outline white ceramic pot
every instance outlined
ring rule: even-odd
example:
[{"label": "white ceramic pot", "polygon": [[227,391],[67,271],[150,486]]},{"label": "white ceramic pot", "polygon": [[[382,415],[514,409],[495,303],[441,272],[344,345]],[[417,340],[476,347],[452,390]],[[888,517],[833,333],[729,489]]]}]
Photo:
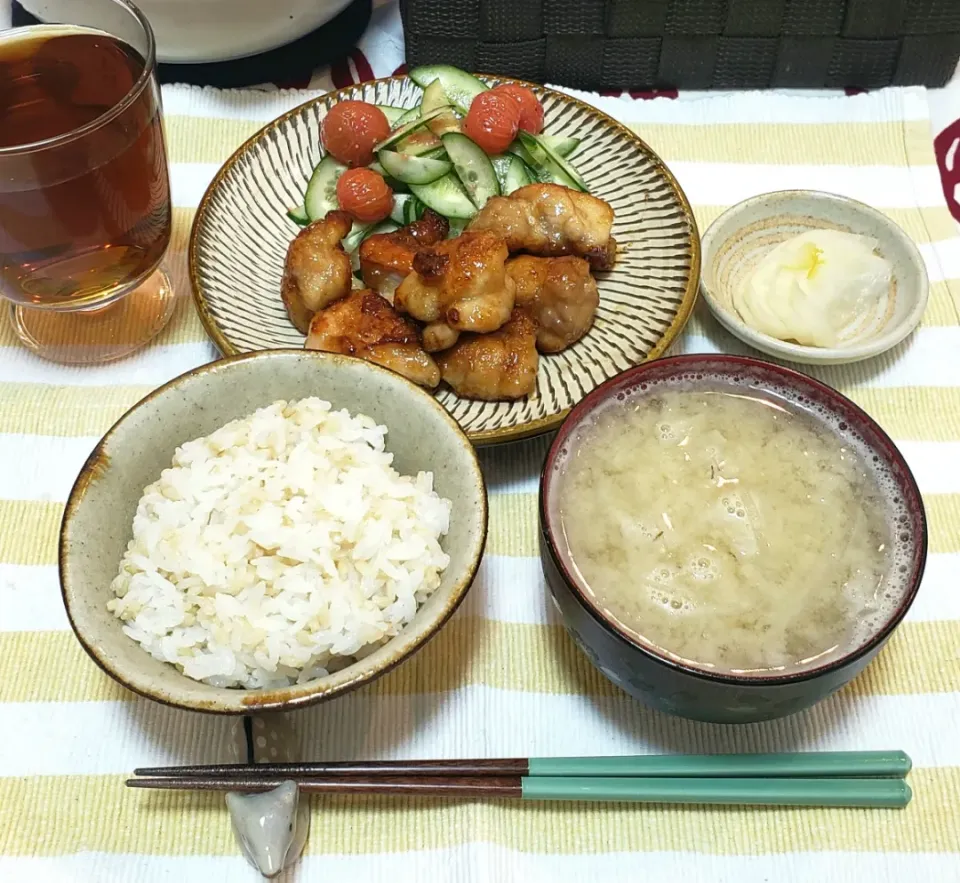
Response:
[{"label": "white ceramic pot", "polygon": [[[187,63],[215,62],[257,54],[292,42],[326,23],[347,6],[351,0],[133,0],[150,20],[157,37],[159,61],[164,62]],[[75,10],[83,0],[20,0],[25,9],[41,19],[55,21],[66,16],[69,9]]]}]

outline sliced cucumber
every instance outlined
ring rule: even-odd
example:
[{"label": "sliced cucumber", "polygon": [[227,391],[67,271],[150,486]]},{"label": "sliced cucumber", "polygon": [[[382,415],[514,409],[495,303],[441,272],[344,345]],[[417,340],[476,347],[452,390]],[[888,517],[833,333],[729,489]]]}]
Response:
[{"label": "sliced cucumber", "polygon": [[378,223],[368,235],[394,232],[399,229],[399,225],[390,219],[388,218]]},{"label": "sliced cucumber", "polygon": [[295,208],[290,209],[287,211],[287,215],[293,222],[302,227],[306,226],[310,223],[310,219],[307,213],[305,206],[302,205]]},{"label": "sliced cucumber", "polygon": [[395,146],[397,151],[413,156],[419,156],[442,151],[442,145],[440,140],[430,129],[424,128],[408,136]]},{"label": "sliced cucumber", "polygon": [[535,167],[546,165],[549,158],[546,151],[537,138],[524,131],[518,132],[518,140],[526,152],[526,156],[521,156],[522,159]]},{"label": "sliced cucumber", "polygon": [[451,171],[451,163],[443,160],[428,158],[421,156],[413,156],[386,150],[378,154],[379,161],[389,175],[406,184],[427,184],[438,179]]},{"label": "sliced cucumber", "polygon": [[524,166],[530,183],[554,183],[574,189],[579,189],[576,181],[550,160],[545,151],[536,144],[536,151],[542,158],[542,162],[537,162],[523,144],[518,139],[509,146],[508,153],[518,159]]},{"label": "sliced cucumber", "polygon": [[445,108],[441,107],[426,114],[423,114],[393,130],[388,137],[376,145],[374,149],[377,152],[393,145],[407,137],[425,125],[432,119],[438,116],[445,111]]},{"label": "sliced cucumber", "polygon": [[[553,149],[560,156],[566,158],[573,154],[580,146],[582,139],[563,136],[540,135],[539,138]],[[508,147],[508,152],[517,156],[530,166],[537,163],[520,141],[516,140]]]},{"label": "sliced cucumber", "polygon": [[548,170],[560,179],[557,183],[562,183],[566,186],[583,191],[588,191],[586,184],[575,168],[549,146],[544,139],[525,132],[520,132],[519,137],[523,145],[537,162],[538,165]]},{"label": "sliced cucumber", "polygon": [[405,224],[411,224],[423,217],[426,208],[425,204],[414,196],[408,205],[405,211]]},{"label": "sliced cucumber", "polygon": [[450,100],[444,91],[442,83],[438,78],[424,88],[423,96],[421,102],[421,112],[426,113],[451,104]]},{"label": "sliced cucumber", "polygon": [[551,163],[559,167],[563,173],[572,178],[578,189],[587,192],[588,187],[585,181],[575,167],[560,155],[554,151],[548,142],[541,140],[541,145],[548,156]]},{"label": "sliced cucumber", "polygon": [[[555,183],[575,189],[576,185],[572,178],[564,174],[560,168],[548,160],[548,165],[537,165],[531,160],[524,161],[518,153],[510,154],[519,160],[526,173],[529,183]],[[525,155],[530,155],[524,151]]]},{"label": "sliced cucumber", "polygon": [[408,109],[393,106],[383,105],[375,105],[382,111],[391,127],[396,126],[401,118],[408,113]]},{"label": "sliced cucumber", "polygon": [[442,82],[438,79],[426,86],[421,104],[422,113],[428,113],[439,108],[444,112],[428,122],[428,127],[438,138],[448,132],[460,131],[460,122],[450,108],[450,101],[443,89]]},{"label": "sliced cucumber", "polygon": [[423,203],[416,197],[410,194],[401,194],[395,198],[393,208],[390,215],[390,220],[401,226],[413,223],[422,217],[425,207]]},{"label": "sliced cucumber", "polygon": [[341,242],[342,247],[348,254],[356,251],[362,241],[373,229],[377,223],[366,223],[354,222],[351,229]]},{"label": "sliced cucumber", "polygon": [[447,239],[452,239],[462,234],[466,227],[468,222],[466,220],[458,219],[451,219],[449,222],[449,226]]},{"label": "sliced cucumber", "polygon": [[506,195],[510,194],[524,186],[534,182],[535,179],[530,174],[527,166],[520,158],[509,153],[505,158],[507,161],[507,165],[503,179],[501,183],[501,192]]},{"label": "sliced cucumber", "polygon": [[548,160],[547,164],[539,168],[535,173],[537,182],[557,184],[575,190],[582,189],[572,177],[568,175],[556,164]]},{"label": "sliced cucumber", "polygon": [[343,248],[349,254],[355,252],[366,238],[374,234],[395,232],[399,225],[389,218],[382,221],[362,224],[355,222],[351,230],[342,241]]},{"label": "sliced cucumber", "polygon": [[501,194],[507,195],[528,184],[536,182],[538,178],[517,155],[508,152],[508,154],[490,157],[500,185]]},{"label": "sliced cucumber", "polygon": [[501,193],[503,190],[503,186],[510,163],[509,154],[505,155],[494,155],[489,157],[501,188]]},{"label": "sliced cucumber", "polygon": [[397,120],[390,125],[395,128],[401,126],[419,118],[421,114],[421,105],[416,106],[405,110],[401,116]]},{"label": "sliced cucumber", "polygon": [[446,65],[439,64],[416,67],[407,74],[416,84],[425,89],[433,82],[439,80],[448,99],[463,112],[467,112],[474,97],[482,92],[487,91],[488,87],[475,77],[457,68]]},{"label": "sliced cucumber", "polygon": [[525,167],[531,183],[555,183],[572,189],[576,189],[576,183],[568,176],[556,165],[548,162],[548,165],[540,166],[530,165],[523,163]]},{"label": "sliced cucumber", "polygon": [[456,175],[451,173],[427,185],[410,185],[411,192],[423,203],[429,208],[448,219],[459,219],[468,220],[476,214],[476,208],[462,187]]},{"label": "sliced cucumber", "polygon": [[305,192],[304,205],[307,216],[311,222],[325,217],[328,212],[338,208],[336,193],[336,187],[338,179],[347,167],[336,160],[331,156],[327,155],[322,159],[313,172]]},{"label": "sliced cucumber", "polygon": [[537,163],[518,138],[507,148],[507,152],[520,158],[526,164],[531,167],[535,167]]},{"label": "sliced cucumber", "polygon": [[409,194],[409,189],[405,183],[387,174],[380,162],[374,161],[368,167],[382,176],[392,192],[396,194],[400,193],[405,194]]},{"label": "sliced cucumber", "polygon": [[548,147],[561,157],[567,158],[573,154],[579,147],[582,142],[582,139],[571,137],[542,134],[538,136],[545,147]]},{"label": "sliced cucumber", "polygon": [[439,145],[431,149],[418,155],[426,158],[446,160],[447,156],[446,151],[441,142]]},{"label": "sliced cucumber", "polygon": [[461,127],[460,120],[452,111],[446,110],[438,117],[429,122],[428,126],[433,133],[439,137],[450,132],[461,132]]},{"label": "sliced cucumber", "polygon": [[486,153],[468,137],[461,133],[447,133],[441,139],[454,168],[456,174],[474,205],[479,209],[483,207],[489,198],[500,194],[500,187],[494,167]]},{"label": "sliced cucumber", "polygon": [[369,226],[362,236],[356,247],[358,247],[365,240],[371,236],[381,234],[385,234],[394,232],[399,229],[399,225],[389,218]]},{"label": "sliced cucumber", "polygon": [[402,225],[406,223],[406,214],[409,210],[409,204],[415,200],[415,197],[409,194],[400,194],[394,198],[393,207],[390,214],[390,219],[395,222]]}]

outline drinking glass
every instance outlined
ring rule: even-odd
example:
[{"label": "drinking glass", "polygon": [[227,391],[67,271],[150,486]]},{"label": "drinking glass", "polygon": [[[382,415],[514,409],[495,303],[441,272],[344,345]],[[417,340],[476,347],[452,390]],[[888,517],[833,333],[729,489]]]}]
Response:
[{"label": "drinking glass", "polygon": [[37,354],[55,361],[78,364],[101,363],[123,357],[149,341],[167,324],[175,304],[173,286],[160,265],[170,241],[172,217],[170,189],[153,32],[145,16],[128,0],[80,0],[57,4],[56,24],[43,17],[43,1],[31,4],[46,24],[0,31],[0,296],[10,302],[12,326],[20,340]]}]

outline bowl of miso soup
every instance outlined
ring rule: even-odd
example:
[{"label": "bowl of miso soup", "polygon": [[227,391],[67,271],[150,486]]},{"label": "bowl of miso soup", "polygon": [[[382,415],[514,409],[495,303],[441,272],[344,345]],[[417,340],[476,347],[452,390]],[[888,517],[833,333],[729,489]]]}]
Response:
[{"label": "bowl of miso soup", "polygon": [[692,355],[656,360],[629,370],[598,387],[571,412],[548,451],[540,484],[541,559],[548,586],[569,632],[598,669],[621,688],[656,709],[691,719],[731,723],[767,720],[795,713],[825,698],[858,675],[879,652],[912,604],[921,580],[927,552],[927,526],[921,495],[903,456],[878,424],[845,396],[801,373],[756,359],[723,355]]}]

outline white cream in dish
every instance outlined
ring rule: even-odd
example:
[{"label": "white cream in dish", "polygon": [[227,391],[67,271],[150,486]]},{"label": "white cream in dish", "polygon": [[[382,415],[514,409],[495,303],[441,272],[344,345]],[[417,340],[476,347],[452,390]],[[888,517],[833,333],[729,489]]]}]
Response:
[{"label": "white cream in dish", "polygon": [[885,473],[845,424],[835,424],[808,405],[719,378],[694,381],[664,381],[609,402],[572,435],[557,463],[557,486],[551,504],[560,518],[566,549],[561,552],[582,589],[604,615],[660,654],[715,672],[762,676],[809,670],[841,657],[871,638],[888,620],[902,597],[910,539],[900,525],[905,515],[893,476]]},{"label": "white cream in dish", "polygon": [[769,250],[733,293],[733,305],[747,326],[778,339],[815,347],[836,347],[842,345],[844,333],[858,318],[873,312],[890,288],[893,270],[891,263],[877,253],[878,242],[870,237],[827,228],[811,230],[792,237]]}]

